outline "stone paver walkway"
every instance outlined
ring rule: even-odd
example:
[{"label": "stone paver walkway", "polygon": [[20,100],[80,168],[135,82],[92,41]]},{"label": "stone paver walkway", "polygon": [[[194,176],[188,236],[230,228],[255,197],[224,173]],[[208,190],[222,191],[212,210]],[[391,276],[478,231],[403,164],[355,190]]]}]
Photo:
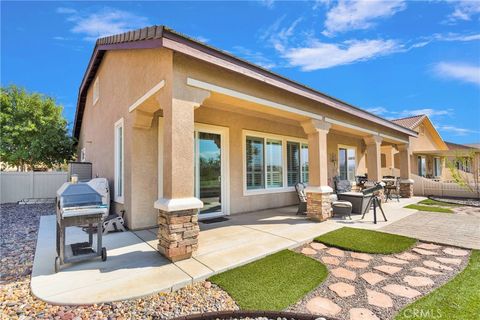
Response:
[{"label": "stone paver walkway", "polygon": [[[480,217],[468,215],[458,214],[426,212],[416,212],[416,213],[397,221],[380,229],[381,231],[411,237],[425,241],[433,242],[448,245],[473,249],[480,249]],[[420,250],[432,248],[431,246],[428,247],[419,247]]]},{"label": "stone paver walkway", "polygon": [[388,255],[357,253],[328,247],[314,243],[308,244],[295,250],[326,264],[329,271],[326,281],[296,304],[288,309],[289,311],[304,312],[341,319],[392,319],[403,307],[447,282],[462,270],[467,264],[470,251],[436,244],[419,242],[411,249],[401,253]]}]

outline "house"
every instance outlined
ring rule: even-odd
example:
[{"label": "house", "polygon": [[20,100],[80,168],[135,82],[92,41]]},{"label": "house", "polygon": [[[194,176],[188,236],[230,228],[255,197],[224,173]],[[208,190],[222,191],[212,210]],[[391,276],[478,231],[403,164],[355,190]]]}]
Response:
[{"label": "house", "polygon": [[330,214],[333,176],[354,180],[356,175],[367,173],[370,179],[381,180],[381,149],[387,145],[398,151],[399,166],[402,179],[401,190],[404,197],[412,195],[411,162],[409,139],[418,135],[416,131],[385,119],[185,36],[163,26],[154,26],[98,39],[80,87],[73,133],[78,140],[78,151],[82,160],[93,162],[93,175],[107,177],[111,184],[114,211],[123,213],[130,229],[139,229],[159,225],[159,251],[173,261],[188,258],[197,247],[198,220],[213,217],[297,204],[294,186],[299,181],[307,183],[308,217],[323,222]]},{"label": "house", "polygon": [[[462,145],[444,141],[427,115],[418,115],[414,116],[392,120],[395,123],[417,132],[417,137],[410,137],[411,161],[411,173],[418,176],[425,177],[441,181],[452,181],[452,174],[450,169],[452,166],[461,171],[468,180],[473,180],[473,172],[478,172],[480,160],[480,149],[474,147]],[[381,163],[383,175],[395,175],[395,173],[400,167],[399,152],[390,146],[382,146]]]}]

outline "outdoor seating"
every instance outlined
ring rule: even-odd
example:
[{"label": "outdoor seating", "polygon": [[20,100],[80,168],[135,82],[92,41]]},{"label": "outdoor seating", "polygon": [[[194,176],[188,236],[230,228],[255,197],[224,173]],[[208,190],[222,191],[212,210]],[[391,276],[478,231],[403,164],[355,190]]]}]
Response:
[{"label": "outdoor seating", "polygon": [[352,205],[352,209],[351,213],[358,214],[362,214],[365,210],[367,206],[369,197],[364,195],[362,192],[351,192],[352,187],[350,181],[346,180],[340,180],[338,177],[334,178],[335,192],[337,193],[337,197],[339,201],[349,201]]},{"label": "outdoor seating", "polygon": [[341,201],[333,201],[332,204],[332,217],[333,217],[337,215],[348,216],[351,220],[352,204],[352,203],[348,201],[343,201],[339,200]]},{"label": "outdoor seating", "polygon": [[399,203],[400,202],[399,197],[400,199],[400,179],[399,177],[391,176],[383,176],[383,177],[382,181],[385,182],[384,191],[385,189],[385,199],[386,203],[389,199],[392,200],[394,195]]},{"label": "outdoor seating", "polygon": [[303,183],[297,183],[295,186],[295,188],[299,202],[297,213],[297,215],[302,215],[306,214],[307,210],[307,199],[305,191],[306,185]]}]

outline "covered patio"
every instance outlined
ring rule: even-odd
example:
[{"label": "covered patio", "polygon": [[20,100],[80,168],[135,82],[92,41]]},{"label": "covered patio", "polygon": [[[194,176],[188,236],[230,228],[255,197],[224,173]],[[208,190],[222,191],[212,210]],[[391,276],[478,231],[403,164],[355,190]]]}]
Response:
[{"label": "covered patio", "polygon": [[[380,228],[414,213],[414,211],[401,208],[405,205],[418,201],[419,197],[385,203],[385,211],[389,220],[374,225],[371,211],[362,221],[358,215],[351,220],[336,218],[320,223],[311,221],[304,216],[296,216],[296,207],[285,207],[229,216],[228,220],[210,224],[200,222],[199,248],[190,259],[174,262],[169,261],[158,252],[158,229],[148,229],[132,232],[107,234],[103,240],[108,252],[108,258],[105,263],[99,259],[67,266],[58,273],[54,273],[55,243],[55,216],[44,216],[41,220],[32,274],[31,285],[32,293],[39,298],[53,304],[90,304],[122,300],[140,297],[159,292],[168,292],[205,279],[217,273],[248,263],[284,249],[295,248],[320,235],[345,226],[368,228]],[[68,229],[68,242],[82,241],[86,236],[80,228],[73,227]]]}]

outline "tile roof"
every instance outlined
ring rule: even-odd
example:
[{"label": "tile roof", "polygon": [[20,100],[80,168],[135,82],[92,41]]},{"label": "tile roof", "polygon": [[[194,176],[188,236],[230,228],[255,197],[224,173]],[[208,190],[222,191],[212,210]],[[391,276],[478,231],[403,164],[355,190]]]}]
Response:
[{"label": "tile roof", "polygon": [[426,116],[427,115],[423,114],[421,115],[417,115],[404,118],[397,119],[391,120],[393,122],[406,128],[414,130],[413,129],[415,128],[421,123]]},{"label": "tile roof", "polygon": [[450,142],[445,142],[450,150],[463,150],[467,149],[476,150],[477,148],[465,145],[458,144]]}]

